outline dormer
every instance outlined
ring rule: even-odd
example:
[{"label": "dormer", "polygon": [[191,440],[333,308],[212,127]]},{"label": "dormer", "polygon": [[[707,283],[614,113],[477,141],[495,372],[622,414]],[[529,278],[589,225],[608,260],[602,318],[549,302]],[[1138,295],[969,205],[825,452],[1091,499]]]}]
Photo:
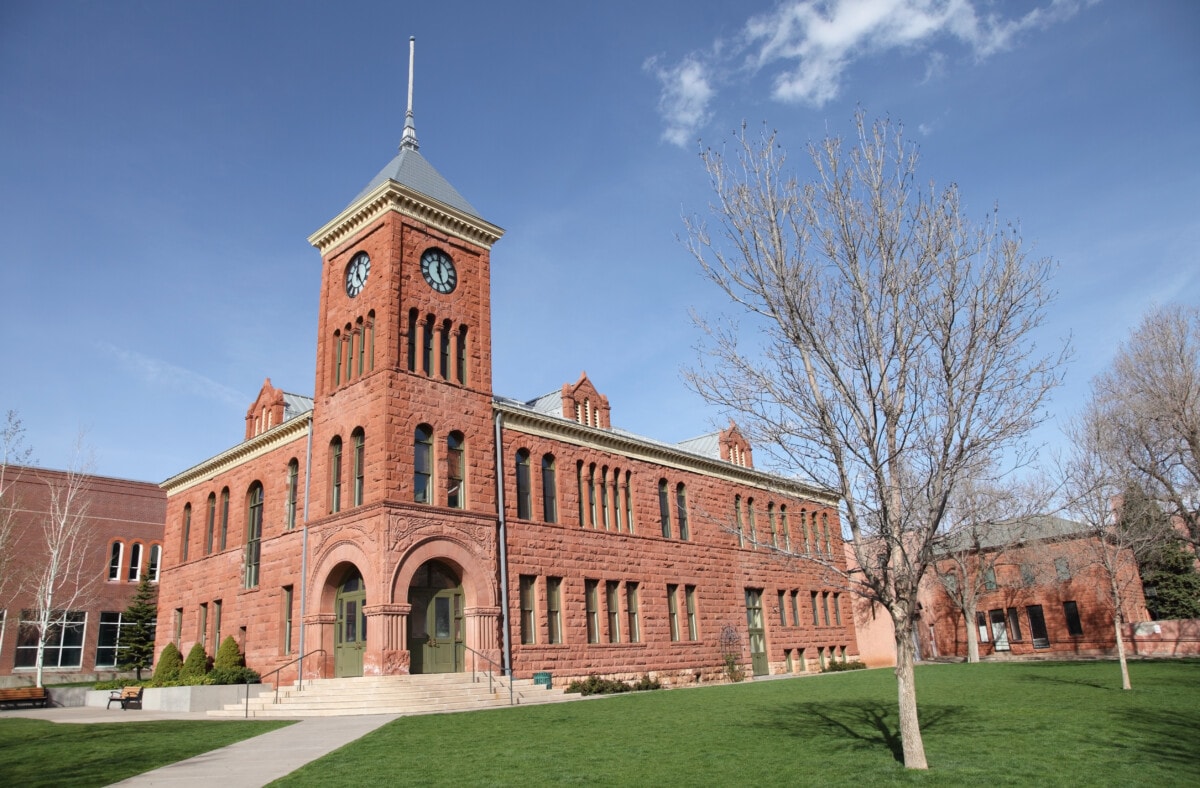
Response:
[{"label": "dormer", "polygon": [[245,439],[248,440],[264,432],[281,423],[285,420],[285,405],[284,392],[273,387],[270,378],[266,378],[258,396],[248,409],[246,416],[246,428]]},{"label": "dormer", "polygon": [[731,421],[728,427],[719,433],[719,446],[720,458],[740,467],[753,468],[752,451],[750,445],[735,424]]},{"label": "dormer", "polygon": [[564,384],[561,393],[563,412],[563,417],[587,426],[607,429],[611,429],[609,400],[599,393],[584,371],[578,381],[574,384]]}]

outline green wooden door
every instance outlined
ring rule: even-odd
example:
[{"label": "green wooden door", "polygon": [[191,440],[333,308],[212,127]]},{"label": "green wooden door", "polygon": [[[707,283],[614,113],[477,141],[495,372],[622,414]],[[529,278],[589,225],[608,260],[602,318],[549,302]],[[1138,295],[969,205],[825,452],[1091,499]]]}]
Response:
[{"label": "green wooden door", "polygon": [[464,600],[462,584],[452,569],[439,561],[431,560],[422,565],[415,574],[409,589],[408,599],[412,607],[408,623],[408,641],[411,658],[410,670],[413,674],[455,672],[465,669],[465,645],[463,615]]},{"label": "green wooden door", "polygon": [[335,677],[350,677],[362,675],[363,652],[366,642],[366,620],[363,611],[366,599],[365,587],[361,575],[356,572],[339,587],[335,602],[336,619],[335,640]]},{"label": "green wooden door", "polygon": [[745,594],[748,635],[753,675],[766,675],[769,671],[762,611],[761,590],[753,589],[746,589]]}]

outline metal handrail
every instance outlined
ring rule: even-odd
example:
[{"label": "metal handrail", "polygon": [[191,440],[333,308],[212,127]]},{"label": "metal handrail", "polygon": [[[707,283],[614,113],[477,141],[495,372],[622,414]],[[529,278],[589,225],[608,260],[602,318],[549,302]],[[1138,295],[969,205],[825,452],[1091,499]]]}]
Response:
[{"label": "metal handrail", "polygon": [[[262,682],[265,683],[268,676],[274,676],[280,673],[283,669],[303,660],[315,654],[326,654],[325,648],[316,649],[298,657],[282,665],[278,668],[262,677]],[[277,680],[274,685],[275,698],[273,702],[278,704],[278,694],[279,688]],[[297,683],[297,688],[303,690],[303,676],[298,674]]]},{"label": "metal handrail", "polygon": [[[493,680],[498,681],[503,685],[503,670],[501,665],[480,652],[462,644],[464,649],[473,655],[487,662],[489,666],[486,672],[488,677],[489,687],[489,692],[494,692]],[[510,705],[514,705],[514,694],[512,677],[508,676],[508,683],[509,699]],[[472,660],[472,683],[476,682],[476,663]],[[500,675],[501,678],[494,679],[493,672],[493,666]]]}]

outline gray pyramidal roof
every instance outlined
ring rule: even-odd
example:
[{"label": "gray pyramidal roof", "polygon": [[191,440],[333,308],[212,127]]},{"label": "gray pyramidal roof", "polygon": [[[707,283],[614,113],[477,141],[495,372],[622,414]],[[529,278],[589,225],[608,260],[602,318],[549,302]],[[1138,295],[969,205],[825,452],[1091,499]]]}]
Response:
[{"label": "gray pyramidal roof", "polygon": [[386,181],[394,181],[419,193],[474,217],[482,219],[476,210],[415,148],[405,146],[400,148],[399,152],[369,183],[355,198],[351,204],[357,202]]}]

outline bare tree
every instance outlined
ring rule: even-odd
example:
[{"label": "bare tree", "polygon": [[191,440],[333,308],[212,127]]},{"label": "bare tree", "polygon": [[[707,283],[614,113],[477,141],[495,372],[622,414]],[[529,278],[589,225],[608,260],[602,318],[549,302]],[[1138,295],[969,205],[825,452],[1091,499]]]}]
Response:
[{"label": "bare tree", "polygon": [[76,459],[67,471],[44,477],[48,488],[48,509],[43,516],[41,532],[41,563],[31,567],[29,587],[34,588],[33,619],[29,624],[37,634],[36,667],[36,686],[43,686],[45,646],[52,636],[64,634],[73,624],[69,614],[80,602],[89,598],[98,575],[88,563],[92,546],[92,533],[88,516],[89,488],[87,471],[91,463],[83,460],[82,435],[76,444]]},{"label": "bare tree", "polygon": [[1166,529],[1143,525],[1148,521],[1138,517],[1117,518],[1122,493],[1130,487],[1126,469],[1110,451],[1108,434],[1112,428],[1107,412],[1097,397],[1093,398],[1067,430],[1072,443],[1070,454],[1062,471],[1066,511],[1078,522],[1087,538],[1078,541],[1080,551],[1090,563],[1100,569],[1105,582],[1105,596],[1112,609],[1116,644],[1123,689],[1131,689],[1123,635],[1126,606],[1140,581],[1138,565],[1139,558],[1152,552],[1171,536]]},{"label": "bare tree", "polygon": [[729,154],[708,149],[701,153],[714,193],[715,236],[703,219],[687,219],[688,245],[706,274],[744,313],[758,334],[742,333],[736,321],[700,322],[708,337],[698,365],[689,375],[691,384],[708,399],[736,413],[744,431],[788,467],[840,493],[857,565],[845,579],[859,593],[887,609],[895,628],[899,724],[906,767],[928,768],[918,720],[913,664],[918,588],[928,569],[951,497],[965,480],[996,481],[1003,455],[1044,418],[1043,401],[1057,382],[1062,352],[1039,357],[1031,339],[1048,303],[1049,261],[1027,259],[1018,233],[992,219],[976,228],[962,216],[956,187],[923,192],[916,180],[917,153],[888,120],[868,124],[859,112],[856,138],[848,145],[836,136],[808,146],[815,173],[804,185],[784,171],[786,156],[772,133],[756,138],[742,130]]},{"label": "bare tree", "polygon": [[1107,430],[1100,437],[1110,462],[1119,464],[1124,475],[1158,501],[1183,525],[1193,546],[1200,548],[1200,308],[1172,305],[1151,310],[1118,351],[1110,368],[1093,381],[1096,400],[1093,407],[1101,413]]},{"label": "bare tree", "polygon": [[997,588],[997,569],[1008,563],[1012,549],[1023,545],[1034,518],[1044,512],[1050,501],[1046,492],[1025,481],[1002,487],[982,485],[968,478],[957,489],[947,508],[943,529],[934,543],[935,556],[932,571],[948,597],[962,614],[965,623],[969,663],[979,662],[979,638],[975,623],[979,599]]},{"label": "bare tree", "polygon": [[21,505],[16,493],[16,484],[21,474],[31,462],[32,448],[24,443],[24,427],[16,411],[8,410],[3,426],[0,430],[0,506],[0,609],[2,611],[13,576],[17,518]]}]

